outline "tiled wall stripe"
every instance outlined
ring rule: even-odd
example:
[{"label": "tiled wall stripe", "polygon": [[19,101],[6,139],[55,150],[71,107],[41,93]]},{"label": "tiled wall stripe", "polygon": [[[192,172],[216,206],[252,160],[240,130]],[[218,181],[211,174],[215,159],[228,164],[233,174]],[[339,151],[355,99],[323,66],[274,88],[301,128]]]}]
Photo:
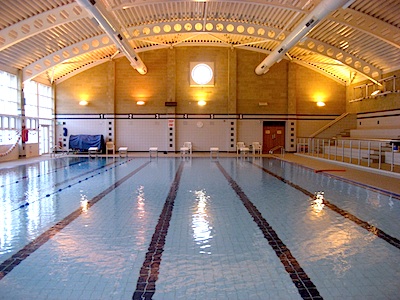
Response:
[{"label": "tiled wall stripe", "polygon": [[317,288],[302,268],[296,259],[288,248],[279,237],[275,231],[270,225],[232,177],[231,177],[218,161],[216,163],[218,167],[240,199],[252,217],[254,221],[262,231],[264,236],[268,241],[268,242],[279,258],[285,269],[288,273],[292,281],[298,290],[300,296],[304,299],[322,299]]}]

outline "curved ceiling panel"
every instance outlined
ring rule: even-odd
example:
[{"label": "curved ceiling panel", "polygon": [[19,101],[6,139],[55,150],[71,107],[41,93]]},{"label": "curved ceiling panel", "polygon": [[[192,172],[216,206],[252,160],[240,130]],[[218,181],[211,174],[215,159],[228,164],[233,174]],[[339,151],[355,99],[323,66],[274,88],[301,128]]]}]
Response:
[{"label": "curved ceiling panel", "polygon": [[[141,52],[168,47],[174,47],[196,45],[229,47],[264,53],[266,57],[281,47],[283,42],[306,18],[310,18],[314,9],[322,3],[336,0],[210,0],[206,1],[172,0],[167,1],[153,0],[93,0],[95,5],[103,8],[113,27],[127,41],[128,53],[137,53],[138,60]],[[10,70],[21,70],[25,80],[38,78],[56,83],[98,64],[116,58],[121,49],[86,9],[73,0],[3,0],[0,12],[0,68]],[[311,68],[344,84],[369,79],[373,81],[380,79],[384,73],[400,69],[400,2],[396,0],[355,0],[331,12],[303,37],[287,50],[285,58]]]}]

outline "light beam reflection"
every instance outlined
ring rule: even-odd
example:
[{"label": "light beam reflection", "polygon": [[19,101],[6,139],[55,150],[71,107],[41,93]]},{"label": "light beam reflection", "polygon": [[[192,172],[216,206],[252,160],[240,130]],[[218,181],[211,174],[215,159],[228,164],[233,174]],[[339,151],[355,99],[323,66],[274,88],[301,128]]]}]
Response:
[{"label": "light beam reflection", "polygon": [[210,241],[213,237],[211,233],[212,227],[209,223],[209,217],[207,214],[207,204],[210,199],[210,196],[207,196],[205,190],[193,191],[196,196],[196,200],[197,204],[195,208],[195,211],[192,216],[192,222],[193,236],[194,240],[200,249],[199,253],[211,254],[211,248]]},{"label": "light beam reflection", "polygon": [[324,192],[320,191],[318,192],[316,192],[311,205],[312,205],[313,210],[317,215],[322,212],[323,209],[325,205],[324,202]]},{"label": "light beam reflection", "polygon": [[143,187],[142,185],[138,187],[136,191],[137,195],[136,200],[137,200],[138,218],[141,219],[145,217],[145,212],[146,214],[145,207],[145,202],[144,185]]},{"label": "light beam reflection", "polygon": [[88,209],[88,198],[86,194],[85,194],[83,190],[80,190],[80,204],[82,211],[82,212],[87,213]]}]

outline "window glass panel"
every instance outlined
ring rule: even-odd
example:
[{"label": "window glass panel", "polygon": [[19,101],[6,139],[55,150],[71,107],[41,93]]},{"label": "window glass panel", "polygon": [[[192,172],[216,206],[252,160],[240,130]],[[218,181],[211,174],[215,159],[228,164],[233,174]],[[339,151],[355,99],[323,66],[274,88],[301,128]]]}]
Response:
[{"label": "window glass panel", "polygon": [[6,72],[0,71],[0,110],[2,114],[13,115],[18,115],[18,93],[17,76],[10,74]]}]

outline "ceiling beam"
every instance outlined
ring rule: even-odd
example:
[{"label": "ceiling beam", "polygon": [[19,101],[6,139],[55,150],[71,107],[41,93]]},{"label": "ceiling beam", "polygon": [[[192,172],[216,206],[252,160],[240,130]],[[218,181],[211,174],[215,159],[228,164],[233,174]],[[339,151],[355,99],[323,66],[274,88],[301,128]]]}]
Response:
[{"label": "ceiling beam", "polygon": [[[222,2],[237,3],[241,4],[245,3],[250,4],[267,5],[271,7],[282,8],[288,9],[294,11],[301,12],[305,12],[301,9],[310,1],[308,0],[302,0],[291,2],[295,5],[288,4],[281,0],[270,0],[267,2],[264,0],[205,0],[201,1],[197,0],[193,0],[190,2]],[[117,10],[126,9],[143,5],[150,5],[165,4],[166,1],[154,0],[123,0],[120,4],[112,6],[112,10]],[[186,0],[169,0],[166,2],[170,3],[189,2]],[[312,3],[318,4],[322,0],[316,0]]]},{"label": "ceiling beam", "polygon": [[132,67],[136,70],[143,75],[147,73],[147,67],[129,43],[129,41],[118,28],[118,23],[108,13],[106,9],[102,6],[101,1],[89,0],[74,0],[80,5],[90,13],[97,21],[106,33],[116,46],[127,58],[130,62]]},{"label": "ceiling beam", "polygon": [[261,75],[266,73],[273,64],[280,61],[285,54],[299,41],[307,35],[319,22],[325,18],[328,14],[344,5],[350,1],[348,0],[325,0],[313,9],[296,27],[281,43],[277,48],[258,65],[255,69],[256,74]]},{"label": "ceiling beam", "polygon": [[63,24],[73,22],[77,20],[85,18],[89,16],[87,12],[83,10],[77,3],[71,3],[36,15],[7,27],[0,31],[0,51],[12,46],[29,38],[52,28],[55,28]]},{"label": "ceiling beam", "polygon": [[100,49],[108,46],[113,45],[113,43],[106,34],[100,36],[94,37],[69,46],[59,50],[46,56],[39,60],[29,65],[22,69],[22,81],[24,82],[32,79],[36,77],[59,64],[66,62],[92,51]]},{"label": "ceiling beam", "polygon": [[353,28],[379,39],[384,42],[393,46],[400,49],[400,40],[398,34],[399,28],[378,19],[354,10],[352,9],[347,9],[345,10],[338,10],[334,13],[330,15],[327,19]]}]

